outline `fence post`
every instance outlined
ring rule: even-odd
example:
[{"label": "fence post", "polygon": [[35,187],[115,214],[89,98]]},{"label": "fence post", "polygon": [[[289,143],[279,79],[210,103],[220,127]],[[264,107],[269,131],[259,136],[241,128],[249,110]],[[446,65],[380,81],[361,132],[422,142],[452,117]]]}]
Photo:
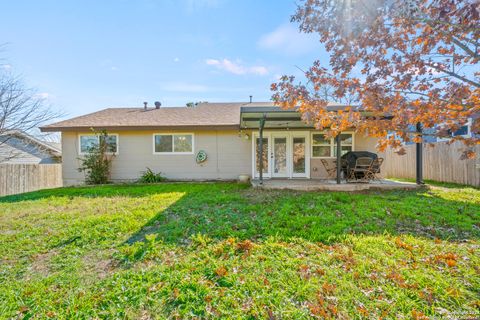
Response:
[{"label": "fence post", "polygon": [[420,185],[424,185],[423,176],[423,140],[422,129],[422,125],[419,121],[416,125],[417,138],[421,138],[420,142],[416,142],[416,183]]}]

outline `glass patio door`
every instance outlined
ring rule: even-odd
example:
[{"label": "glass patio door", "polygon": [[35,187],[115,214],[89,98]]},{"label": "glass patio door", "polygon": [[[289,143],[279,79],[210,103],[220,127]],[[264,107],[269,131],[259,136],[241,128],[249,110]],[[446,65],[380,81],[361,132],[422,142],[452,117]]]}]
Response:
[{"label": "glass patio door", "polygon": [[[263,137],[263,151],[262,162],[263,168],[262,173],[263,171],[263,177],[270,177],[270,168],[269,164],[270,154],[270,139],[268,135],[267,135]],[[254,151],[255,165],[255,177],[257,178],[259,177],[260,167],[260,162],[258,157],[259,153],[259,149],[260,139],[258,136],[255,136],[255,147]]]},{"label": "glass patio door", "polygon": [[[294,132],[266,131],[263,137],[263,178],[310,178],[310,169],[309,132]],[[259,144],[260,141],[258,133],[253,133],[252,146],[253,155],[252,172],[254,178],[259,178],[259,170],[260,162],[258,158]]]},{"label": "glass patio door", "polygon": [[273,134],[272,137],[273,142],[271,158],[272,158],[272,177],[289,177],[288,144],[288,135],[277,134]]},{"label": "glass patio door", "polygon": [[307,136],[303,135],[299,135],[293,134],[291,138],[292,138],[292,150],[291,154],[292,164],[292,168],[291,177],[307,177],[307,145],[306,147],[307,141]]}]

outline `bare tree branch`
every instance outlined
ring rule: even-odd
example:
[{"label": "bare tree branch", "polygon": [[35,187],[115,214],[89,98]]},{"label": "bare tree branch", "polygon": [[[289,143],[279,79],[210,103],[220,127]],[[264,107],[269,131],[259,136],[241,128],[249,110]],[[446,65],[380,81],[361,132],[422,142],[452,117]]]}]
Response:
[{"label": "bare tree branch", "polygon": [[[11,138],[13,132],[22,132],[32,134],[32,131],[40,126],[61,116],[59,112],[54,111],[51,107],[47,105],[45,100],[37,95],[35,91],[25,86],[22,81],[5,71],[0,70],[0,147],[8,142]],[[0,162],[14,158],[18,155],[13,152],[10,156],[1,158]]]}]

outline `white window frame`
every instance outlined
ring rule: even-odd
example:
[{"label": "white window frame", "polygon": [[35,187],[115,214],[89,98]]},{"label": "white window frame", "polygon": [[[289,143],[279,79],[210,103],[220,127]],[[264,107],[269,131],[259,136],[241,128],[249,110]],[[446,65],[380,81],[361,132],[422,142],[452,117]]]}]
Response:
[{"label": "white window frame", "polygon": [[463,135],[456,136],[452,135],[455,134],[452,132],[450,137],[449,138],[443,137],[438,137],[437,140],[439,142],[449,141],[454,138],[456,137],[471,138],[472,136],[471,128],[472,126],[472,118],[468,118],[468,121],[461,127],[466,126],[467,126],[467,134]]},{"label": "white window frame", "polygon": [[[152,136],[152,149],[153,155],[193,155],[195,151],[195,137],[194,133],[188,132],[182,133],[184,132],[180,133],[154,133]],[[192,139],[192,151],[190,152],[175,152],[174,137],[176,134],[177,136],[184,135],[191,135]],[[156,152],[155,149],[155,137],[157,136],[172,136],[172,152]]]},{"label": "white window frame", "polygon": [[[337,158],[334,156],[335,150],[335,138],[330,138],[330,156],[326,157],[322,157],[314,156],[313,150],[314,146],[327,146],[327,144],[314,144],[314,140],[313,135],[320,134],[324,135],[324,132],[318,132],[312,131],[310,137],[310,150],[311,158],[316,159],[328,159]],[[351,131],[344,131],[346,132],[341,132],[341,134],[351,134],[352,136],[352,144],[342,144],[342,146],[350,146],[352,147],[352,151],[355,151],[355,132]]]},{"label": "white window frame", "polygon": [[[311,148],[310,153],[311,151],[311,157],[317,159],[326,159],[333,158],[333,147],[332,143],[333,139],[331,138],[329,142],[329,144],[315,144],[313,136],[316,135],[324,135],[324,133],[322,132],[312,132],[311,135],[310,139],[311,143]],[[322,157],[314,156],[314,154],[313,150],[315,146],[324,146],[322,147],[329,146],[330,148],[330,156],[324,157]]]},{"label": "white window frame", "polygon": [[[88,153],[86,152],[82,152],[81,143],[81,137],[86,136],[96,136],[98,141],[100,135],[91,133],[84,133],[86,134],[80,133],[82,134],[78,134],[78,151],[79,155],[85,155]],[[119,154],[119,134],[117,133],[107,133],[107,136],[115,136],[116,138],[116,152],[107,152],[107,154],[112,155],[114,154],[117,155]]]},{"label": "white window frame", "polygon": [[[273,150],[273,137],[276,135],[283,135],[287,137],[287,162],[288,170],[287,179],[296,178],[305,179],[311,179],[310,162],[311,157],[310,153],[311,149],[310,144],[310,131],[291,131],[268,131],[264,132],[263,137],[268,139],[268,171],[263,173],[263,178],[268,179],[272,178],[273,166],[273,158],[271,157]],[[293,137],[305,137],[305,174],[299,173],[293,173],[293,166],[291,157],[293,153]],[[252,132],[252,138],[251,149],[252,155],[251,159],[252,177],[255,179],[259,178],[259,173],[256,169],[256,159],[257,155],[256,150],[256,141],[259,136],[259,132]]]}]

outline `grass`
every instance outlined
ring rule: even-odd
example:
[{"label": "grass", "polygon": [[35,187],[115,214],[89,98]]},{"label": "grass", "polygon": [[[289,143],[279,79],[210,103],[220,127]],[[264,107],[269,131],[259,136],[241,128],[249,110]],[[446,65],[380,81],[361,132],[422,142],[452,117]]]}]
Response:
[{"label": "grass", "polygon": [[117,185],[46,190],[0,198],[0,318],[121,318],[138,319],[193,318],[298,319],[309,318],[406,318],[480,316],[480,190],[466,187],[447,186],[411,191],[356,193],[305,193],[286,191],[262,191],[231,183],[166,183],[155,185]]}]

